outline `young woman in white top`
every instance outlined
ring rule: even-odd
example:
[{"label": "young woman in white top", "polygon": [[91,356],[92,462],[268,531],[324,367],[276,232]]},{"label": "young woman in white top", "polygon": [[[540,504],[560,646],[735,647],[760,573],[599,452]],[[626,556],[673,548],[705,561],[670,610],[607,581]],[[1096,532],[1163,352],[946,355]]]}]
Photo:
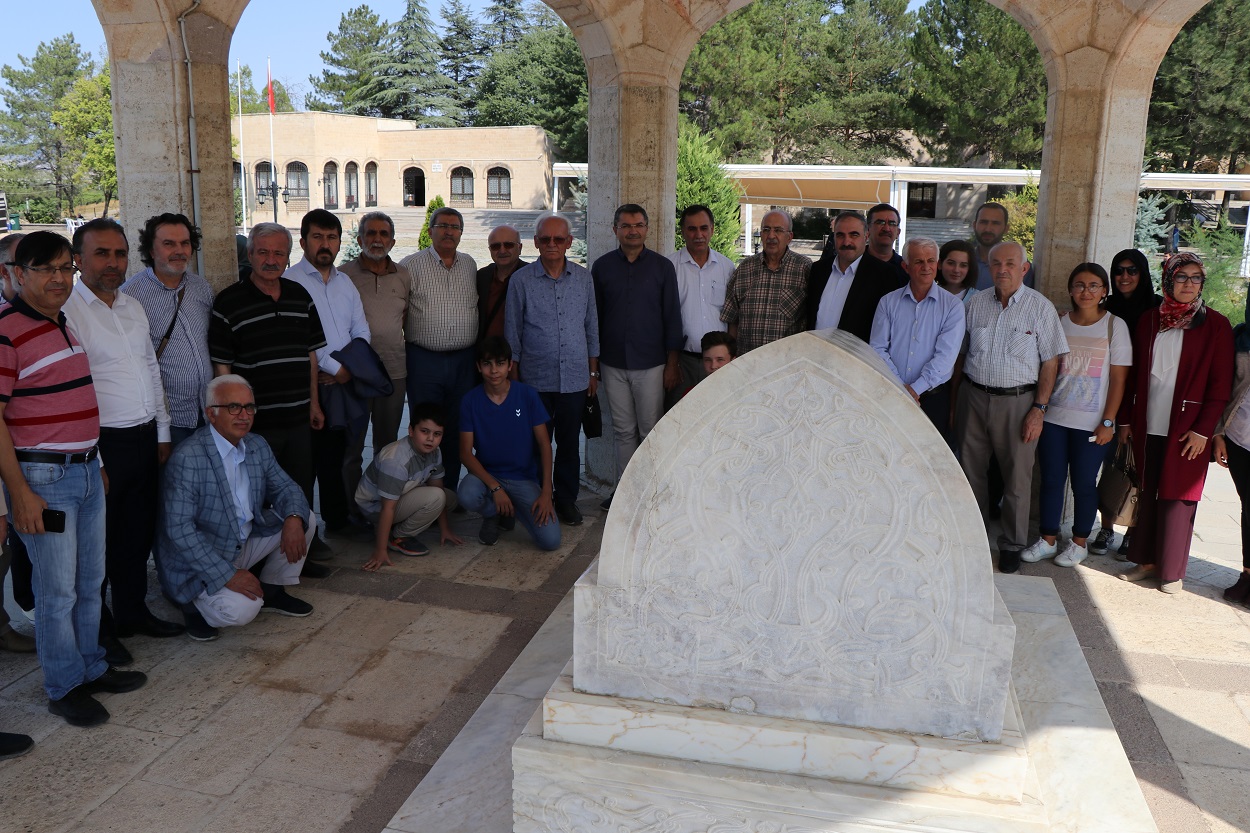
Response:
[{"label": "young woman in white top", "polygon": [[[1040,498],[1040,538],[1021,553],[1022,562],[1035,562],[1058,554],[1054,563],[1071,568],[1086,558],[1088,538],[1095,521],[1098,506],[1097,475],[1106,454],[1105,446],[1115,437],[1116,415],[1120,406],[1133,357],[1130,332],[1125,322],[1103,309],[1110,281],[1104,269],[1096,263],[1081,263],[1072,271],[1067,284],[1074,308],[1061,319],[1070,352],[1061,356],[1055,387],[1046,411],[1037,450],[1041,473]],[[1064,500],[1064,487],[1070,476],[1074,500],[1074,516],[1071,541],[1059,553],[1057,537]]]}]

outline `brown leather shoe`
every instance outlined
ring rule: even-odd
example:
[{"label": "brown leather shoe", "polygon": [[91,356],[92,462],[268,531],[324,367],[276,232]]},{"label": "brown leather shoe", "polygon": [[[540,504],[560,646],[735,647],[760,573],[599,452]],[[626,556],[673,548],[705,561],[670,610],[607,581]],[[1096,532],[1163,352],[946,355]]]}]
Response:
[{"label": "brown leather shoe", "polygon": [[34,640],[12,629],[8,624],[0,627],[0,649],[18,653],[33,653],[36,649]]}]

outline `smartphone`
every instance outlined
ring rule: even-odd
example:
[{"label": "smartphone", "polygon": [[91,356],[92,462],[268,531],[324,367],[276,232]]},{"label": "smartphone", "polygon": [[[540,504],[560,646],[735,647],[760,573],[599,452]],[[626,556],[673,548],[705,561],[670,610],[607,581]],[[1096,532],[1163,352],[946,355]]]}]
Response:
[{"label": "smartphone", "polygon": [[66,515],[64,511],[45,508],[42,513],[42,518],[44,527],[46,533],[65,533]]}]

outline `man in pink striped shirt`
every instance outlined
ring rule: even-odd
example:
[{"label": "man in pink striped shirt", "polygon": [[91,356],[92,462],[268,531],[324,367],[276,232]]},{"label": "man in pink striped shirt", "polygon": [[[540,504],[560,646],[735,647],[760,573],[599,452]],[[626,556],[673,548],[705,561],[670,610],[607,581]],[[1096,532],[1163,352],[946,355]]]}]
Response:
[{"label": "man in pink striped shirt", "polygon": [[28,550],[32,561],[36,608],[37,651],[43,670],[50,711],[77,726],[96,726],[108,720],[109,712],[92,696],[98,693],[131,691],[147,683],[145,674],[109,668],[97,639],[101,612],[100,588],[104,577],[104,485],[98,452],[99,414],[87,356],[68,331],[61,309],[70,295],[74,268],[69,242],[52,232],[34,232],[20,242],[13,258],[19,293],[0,314],[0,476],[9,493],[13,526]]}]

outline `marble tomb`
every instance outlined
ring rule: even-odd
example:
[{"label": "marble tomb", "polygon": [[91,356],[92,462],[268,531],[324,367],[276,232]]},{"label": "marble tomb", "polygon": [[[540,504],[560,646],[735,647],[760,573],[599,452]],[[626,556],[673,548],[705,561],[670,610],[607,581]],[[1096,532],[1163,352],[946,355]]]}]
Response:
[{"label": "marble tomb", "polygon": [[914,830],[1043,833],[1158,833],[1053,587],[1047,579],[993,575],[988,541],[969,487],[948,447],[868,346],[838,330],[801,334],[753,351],[702,382],[651,432],[620,481],[598,559],[574,589],[574,655],[513,747],[513,821],[515,833],[798,833]]}]

